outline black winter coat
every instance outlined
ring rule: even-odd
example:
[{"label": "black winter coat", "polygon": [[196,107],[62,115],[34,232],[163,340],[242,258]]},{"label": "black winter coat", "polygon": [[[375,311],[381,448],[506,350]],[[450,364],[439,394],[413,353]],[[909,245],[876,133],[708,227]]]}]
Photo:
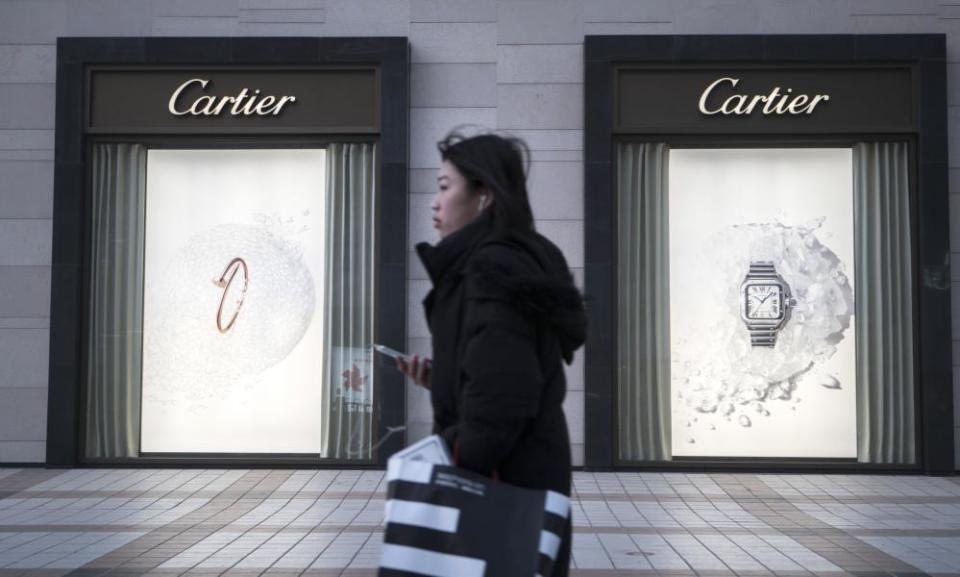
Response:
[{"label": "black winter coat", "polygon": [[458,465],[488,476],[495,471],[502,481],[523,487],[554,490],[569,495],[571,487],[571,462],[568,431],[562,408],[566,387],[562,361],[571,362],[575,351],[585,341],[586,323],[582,297],[574,285],[564,257],[557,247],[538,233],[504,234],[495,231],[490,210],[434,246],[422,243],[416,247],[434,286],[423,302],[433,341],[431,380],[434,430],[458,450]]}]

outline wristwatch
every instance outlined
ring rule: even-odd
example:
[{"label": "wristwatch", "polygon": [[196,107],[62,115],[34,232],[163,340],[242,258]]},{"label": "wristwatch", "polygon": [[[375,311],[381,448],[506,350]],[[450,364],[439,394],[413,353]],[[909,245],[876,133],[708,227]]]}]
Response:
[{"label": "wristwatch", "polygon": [[740,286],[740,315],[750,334],[752,347],[775,347],[777,334],[790,319],[790,311],[796,304],[796,300],[792,298],[790,287],[777,272],[773,262],[765,261],[752,261],[749,270]]}]

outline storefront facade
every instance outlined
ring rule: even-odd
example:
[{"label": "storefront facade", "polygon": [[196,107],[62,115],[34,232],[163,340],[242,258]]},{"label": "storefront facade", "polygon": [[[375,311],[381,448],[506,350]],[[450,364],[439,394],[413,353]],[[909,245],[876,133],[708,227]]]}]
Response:
[{"label": "storefront facade", "polygon": [[[561,247],[587,296],[592,325],[589,345],[567,369],[567,412],[575,465],[589,468],[722,470],[726,468],[942,471],[960,464],[959,394],[948,395],[960,377],[960,313],[948,303],[960,297],[960,234],[960,185],[954,122],[960,95],[954,79],[960,31],[950,7],[919,3],[716,3],[551,1],[309,0],[281,4],[256,0],[195,3],[10,1],[0,9],[0,209],[0,463],[101,466],[119,463],[231,463],[377,467],[391,450],[430,432],[429,394],[373,366],[374,378],[365,381],[361,365],[372,362],[345,335],[332,345],[333,327],[373,326],[367,334],[405,351],[428,354],[431,344],[419,305],[430,284],[412,249],[417,242],[436,240],[429,213],[440,163],[435,144],[452,128],[464,125],[500,130],[524,138],[531,148],[530,191],[538,229]],[[642,174],[647,158],[660,158],[665,176],[702,173],[709,164],[728,182],[743,179],[732,166],[761,166],[755,185],[817,177],[818,196],[795,190],[762,197],[687,178],[673,214],[689,226],[704,214],[696,193],[709,185],[717,190],[708,209],[731,226],[782,223],[763,242],[819,243],[828,259],[820,271],[848,282],[850,316],[843,332],[822,327],[831,348],[816,348],[816,365],[784,390],[759,383],[730,411],[706,385],[691,397],[690,420],[655,402],[641,411],[642,390],[620,391],[619,370],[645,376],[649,365],[616,363],[645,336],[616,323],[657,293],[640,288],[644,252],[625,250],[616,231],[642,232],[641,204],[624,223],[614,212],[628,174]],[[897,320],[913,334],[911,361],[896,368],[914,378],[898,390],[915,410],[896,413],[898,444],[897,464],[861,462],[859,438],[866,417],[860,384],[870,366],[858,362],[866,321],[894,319],[860,313],[865,245],[858,242],[856,187],[837,175],[856,174],[867,148],[883,144],[891,157],[906,158],[908,208],[897,213],[912,255],[891,278],[912,279],[897,298],[915,300]],[[691,293],[668,293],[661,320],[688,323],[687,357],[710,345],[700,322],[741,335],[736,355],[753,353],[747,318],[782,347],[810,311],[798,293],[809,290],[782,263],[768,272],[770,283],[746,283],[752,264],[772,261],[762,254],[711,272],[712,286],[728,287],[738,308],[713,319],[673,307],[699,295],[695,242],[725,231],[672,226],[668,212],[662,238],[686,240],[658,244],[679,280]],[[374,158],[376,215],[367,223],[375,275],[357,280],[374,312],[356,325],[328,314],[331,279],[326,260],[332,253],[331,145],[367,145]],[[92,357],[90,338],[164,326],[165,295],[199,263],[178,256],[181,243],[196,236],[217,255],[215,272],[203,274],[207,301],[192,300],[179,322],[195,319],[213,334],[205,346],[177,348],[176,328],[139,336],[141,366],[154,382],[168,382],[166,354],[179,359],[187,383],[213,373],[200,391],[180,384],[144,392],[137,412],[121,398],[90,397],[86,385],[95,364],[102,375],[135,370],[128,353]],[[298,346],[328,351],[294,365],[222,366],[214,337],[237,337],[259,309],[253,287],[265,269],[232,247],[198,235],[233,224],[257,228],[260,247],[291,267],[267,272],[277,290],[308,286],[298,262],[310,271],[314,293],[286,313],[314,305],[308,328],[255,339],[291,364]],[[784,439],[777,417],[811,407],[834,409],[830,427],[814,426],[808,445],[821,448],[836,433],[835,455],[807,447],[738,449],[710,433],[731,422],[735,433],[765,431]],[[95,223],[94,199],[109,199],[110,175],[127,177],[144,190],[144,236],[115,243]],[[142,254],[141,286],[100,282],[91,264],[107,250],[131,246]],[[336,115],[304,117],[304,94],[332,112],[331,74],[342,69],[377,72]],[[181,429],[180,421],[202,421],[214,429],[232,417],[258,431],[270,413],[297,416],[268,434],[215,440],[205,429]],[[330,405],[357,406],[371,421],[347,418],[368,454],[346,445],[338,458]],[[325,373],[301,404],[255,396],[254,392],[308,381],[285,378],[289,370]],[[109,306],[125,290],[144,294],[123,312],[144,326],[122,326]],[[285,184],[267,203],[238,216],[233,208],[262,200],[257,178]],[[91,416],[139,413],[138,435],[119,435],[118,421]],[[661,456],[649,452],[638,422],[661,430]],[[184,210],[188,185],[208,192],[196,211]],[[617,292],[617,271],[633,274],[639,290]],[[267,216],[294,209],[292,226],[272,227]],[[896,100],[842,76],[901,90]],[[405,65],[382,51],[392,41],[404,42]],[[214,411],[226,391],[239,392],[234,409]],[[81,102],[104,86],[100,109],[87,110]],[[613,102],[638,102],[659,114],[626,105],[615,125]],[[606,57],[592,52],[601,37],[616,36]],[[249,201],[227,203],[214,192],[228,188]],[[669,366],[673,330],[658,333]],[[150,189],[180,201],[151,206]],[[72,43],[68,62],[58,62],[58,42]],[[302,207],[296,186],[320,192]],[[185,177],[204,154],[205,177]],[[613,87],[614,70],[627,72],[622,94]],[[275,376],[236,382],[240,370]],[[925,166],[937,172],[932,186],[919,183]],[[303,167],[269,172],[262,162],[272,153],[275,167]],[[745,311],[751,290],[762,310]],[[692,363],[691,371],[730,371]],[[754,213],[732,208],[747,198]],[[150,85],[170,71],[161,90]],[[805,35],[809,42],[770,35]],[[730,248],[746,240],[724,236]]]},{"label": "storefront facade", "polygon": [[[404,242],[406,191],[407,39],[349,39],[231,39],[63,39],[58,48],[58,145],[56,156],[52,310],[47,464],[60,465],[195,463],[377,466],[403,442],[389,430],[403,424],[404,397],[399,373],[373,361],[372,342],[402,347],[404,323]],[[184,53],[206,53],[202,62],[184,64]]]},{"label": "storefront facade", "polygon": [[595,332],[587,347],[587,464],[600,467],[832,468],[949,471],[952,466],[949,326],[942,322],[949,312],[949,297],[929,276],[941,267],[948,240],[943,36],[589,37],[585,41],[586,95],[586,293],[597,297],[592,319]]}]

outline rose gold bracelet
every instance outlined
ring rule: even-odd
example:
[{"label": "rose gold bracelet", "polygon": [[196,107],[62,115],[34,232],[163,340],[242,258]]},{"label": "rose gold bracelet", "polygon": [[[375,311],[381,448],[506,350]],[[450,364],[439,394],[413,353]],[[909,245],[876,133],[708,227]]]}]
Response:
[{"label": "rose gold bracelet", "polygon": [[[223,289],[216,316],[216,322],[218,330],[221,334],[227,333],[232,327],[236,321],[243,304],[249,283],[249,272],[246,262],[241,257],[236,257],[229,262],[220,278],[213,283]],[[229,287],[240,269],[243,269],[243,287],[236,308],[229,322],[224,326],[222,322],[222,315],[226,296],[229,291]]]}]

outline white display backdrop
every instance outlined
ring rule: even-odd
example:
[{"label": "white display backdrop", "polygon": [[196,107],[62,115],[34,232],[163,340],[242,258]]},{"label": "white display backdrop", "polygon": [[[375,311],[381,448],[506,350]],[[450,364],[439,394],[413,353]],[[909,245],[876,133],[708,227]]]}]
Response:
[{"label": "white display backdrop", "polygon": [[[853,302],[854,265],[852,153],[851,149],[672,149],[669,164],[669,225],[672,452],[673,456],[724,457],[793,457],[856,458],[856,406],[855,325]],[[752,346],[746,325],[739,315],[740,286],[753,261],[772,261],[797,301],[773,348]]]},{"label": "white display backdrop", "polygon": [[[148,151],[145,250],[145,293],[141,451],[145,453],[318,453],[321,447],[322,319],[325,242],[325,149],[257,149],[253,150],[152,150]],[[226,287],[216,284],[232,261],[233,280]]]}]

